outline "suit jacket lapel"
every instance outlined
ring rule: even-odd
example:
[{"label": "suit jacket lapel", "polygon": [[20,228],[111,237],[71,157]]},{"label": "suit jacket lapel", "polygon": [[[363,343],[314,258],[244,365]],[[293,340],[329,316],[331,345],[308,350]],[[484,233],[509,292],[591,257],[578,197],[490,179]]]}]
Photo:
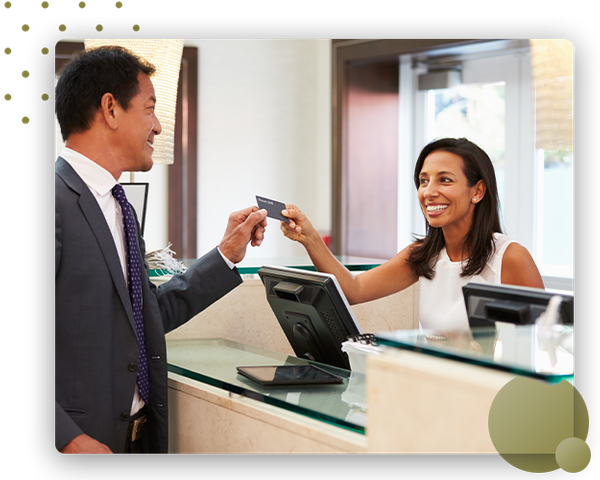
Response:
[{"label": "suit jacket lapel", "polygon": [[97,202],[87,186],[70,165],[60,156],[55,165],[55,171],[65,182],[69,187],[79,195],[79,205],[90,226],[97,240],[109,270],[117,291],[126,311],[130,323],[135,332],[135,326],[131,302],[113,237],[109,229],[104,216]]}]

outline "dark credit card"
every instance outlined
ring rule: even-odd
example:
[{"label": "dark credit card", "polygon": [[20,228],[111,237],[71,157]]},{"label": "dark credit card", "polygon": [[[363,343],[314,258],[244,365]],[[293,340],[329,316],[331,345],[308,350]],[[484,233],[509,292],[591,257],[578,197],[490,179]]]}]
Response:
[{"label": "dark credit card", "polygon": [[267,209],[267,216],[284,222],[289,223],[289,219],[281,214],[282,210],[286,209],[286,205],[281,202],[263,197],[257,195],[256,198],[259,209]]}]

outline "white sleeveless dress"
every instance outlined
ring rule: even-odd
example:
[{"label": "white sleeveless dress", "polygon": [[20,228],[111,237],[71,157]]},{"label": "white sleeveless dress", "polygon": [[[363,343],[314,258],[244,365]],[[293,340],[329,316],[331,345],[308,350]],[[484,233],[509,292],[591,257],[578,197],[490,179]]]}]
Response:
[{"label": "white sleeveless dress", "polygon": [[434,269],[435,275],[433,279],[429,280],[424,277],[419,277],[419,316],[421,328],[441,331],[446,330],[469,329],[467,314],[461,287],[470,282],[497,284],[501,283],[502,258],[509,244],[517,242],[502,234],[494,233],[495,251],[480,274],[468,277],[461,277],[463,262],[453,262],[449,259],[445,247],[440,253]]}]

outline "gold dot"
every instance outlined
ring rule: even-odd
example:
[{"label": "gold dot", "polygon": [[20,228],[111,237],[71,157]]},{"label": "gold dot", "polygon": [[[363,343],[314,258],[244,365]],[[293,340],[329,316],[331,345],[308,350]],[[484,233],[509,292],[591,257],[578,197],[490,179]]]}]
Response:
[{"label": "gold dot", "polygon": [[42,54],[47,55],[49,53],[49,49],[47,47],[43,47],[45,48],[42,48],[41,52]]},{"label": "gold dot", "polygon": [[80,2],[79,5],[79,7],[83,9],[83,7],[84,9],[86,5],[85,2]]},{"label": "gold dot", "polygon": [[15,50],[12,45],[2,45],[2,56],[5,58],[12,58],[12,57],[15,52]]},{"label": "gold dot", "polygon": [[13,2],[10,0],[3,0],[2,3],[2,11],[7,13],[12,12],[13,8]]},{"label": "gold dot", "polygon": [[133,26],[133,30],[137,32],[138,31],[140,30],[139,24],[138,26],[137,24]]},{"label": "gold dot", "polygon": [[12,90],[4,90],[2,93],[2,102],[6,105],[10,105],[15,97],[15,95]]},{"label": "gold dot", "polygon": [[28,81],[31,76],[31,70],[30,70],[27,68],[19,68],[19,80],[24,81]]},{"label": "gold dot", "polygon": [[112,6],[114,11],[117,12],[121,12],[125,10],[126,5],[125,0],[113,0],[113,2]]},{"label": "gold dot", "polygon": [[40,0],[38,3],[38,10],[41,12],[49,12],[51,9],[52,11],[52,2],[51,2],[48,0]]},{"label": "gold dot", "polygon": [[32,22],[25,21],[19,23],[19,33],[22,35],[28,35],[30,34],[33,27],[34,26],[30,23]]},{"label": "gold dot", "polygon": [[96,30],[99,32],[103,30],[103,26],[100,24],[99,23],[96,27]]},{"label": "gold dot", "polygon": [[66,31],[66,26],[63,24],[62,23],[59,27],[59,30],[62,32]]},{"label": "gold dot", "polygon": [[49,99],[49,95],[45,93],[41,96],[41,97],[43,101],[47,101]]},{"label": "gold dot", "polygon": [[25,113],[23,113],[19,115],[19,126],[22,127],[28,127],[30,124],[31,126],[31,117]]}]

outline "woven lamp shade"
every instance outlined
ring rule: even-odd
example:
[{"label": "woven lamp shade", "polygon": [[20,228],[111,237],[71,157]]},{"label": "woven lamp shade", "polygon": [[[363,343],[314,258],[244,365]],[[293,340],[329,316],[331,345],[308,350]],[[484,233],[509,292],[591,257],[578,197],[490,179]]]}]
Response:
[{"label": "woven lamp shade", "polygon": [[183,40],[147,39],[134,40],[128,39],[90,39],[85,41],[85,48],[90,49],[108,45],[118,45],[128,49],[133,53],[151,63],[156,67],[156,73],[151,77],[157,99],[155,114],[162,126],[162,133],[154,138],[154,151],[152,157],[155,164],[172,164],[174,160],[174,146],[175,118],[178,82],[183,48]]},{"label": "woven lamp shade", "polygon": [[567,40],[530,39],[532,68],[535,89],[536,109],[536,146],[547,151],[558,151],[573,152],[573,45]]}]

